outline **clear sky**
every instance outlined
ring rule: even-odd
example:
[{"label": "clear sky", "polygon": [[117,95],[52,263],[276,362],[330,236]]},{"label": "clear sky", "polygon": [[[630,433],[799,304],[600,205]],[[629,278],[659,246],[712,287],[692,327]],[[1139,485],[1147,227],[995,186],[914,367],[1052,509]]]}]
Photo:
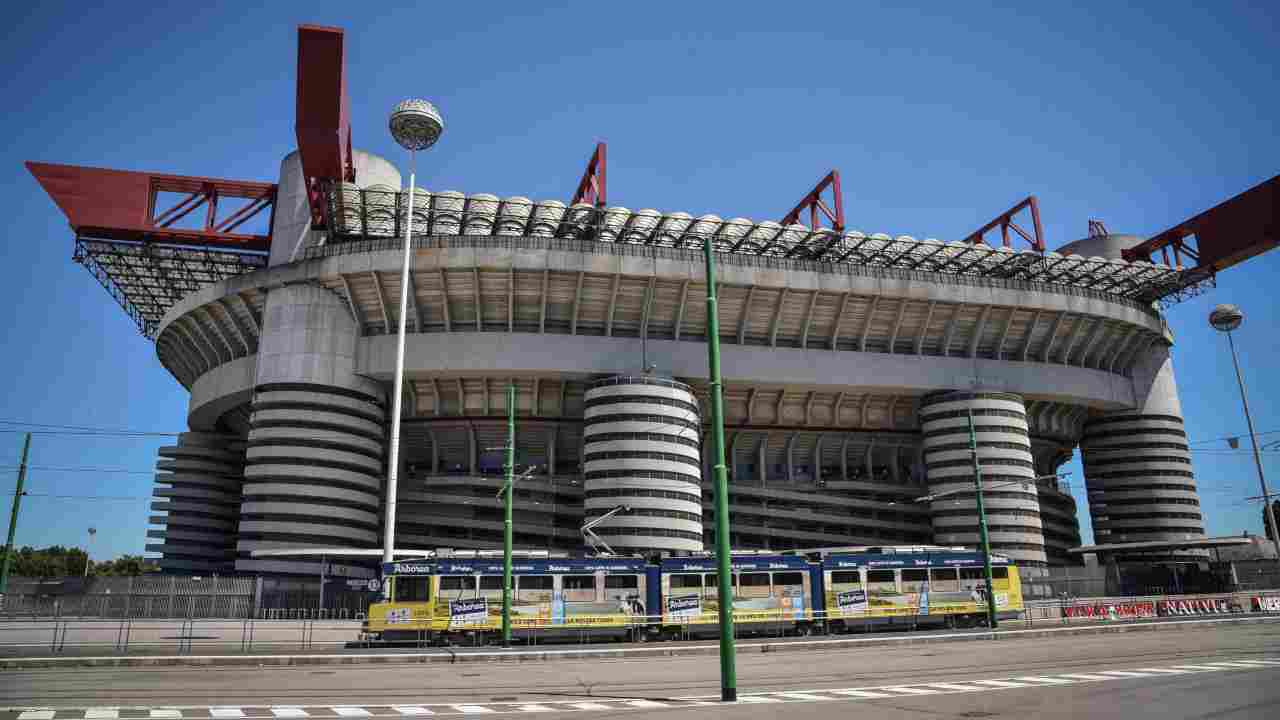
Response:
[{"label": "clear sky", "polygon": [[[1154,234],[1278,173],[1280,4],[1217,3],[1195,9],[1182,2],[1036,4],[930,3],[886,9],[870,3],[578,3],[324,3],[24,3],[10,9],[0,62],[8,109],[0,147],[0,185],[8,228],[0,248],[0,296],[6,339],[0,362],[0,420],[172,432],[184,429],[187,393],[158,363],[153,347],[85,270],[72,262],[73,239],[64,218],[20,163],[35,160],[275,182],[280,159],[294,148],[296,24],[315,23],[345,27],[355,145],[403,162],[385,128],[388,110],[406,96],[424,96],[439,105],[448,125],[442,141],[419,160],[419,179],[429,188],[568,200],[595,140],[609,141],[609,198],[626,206],[777,220],[831,167],[841,169],[849,225],[864,231],[956,240],[1028,194],[1037,194],[1050,248],[1084,236],[1088,218],[1102,218],[1112,231]],[[1215,291],[1171,309],[1176,367],[1210,534],[1261,531],[1258,482],[1248,454],[1203,441],[1246,432],[1225,340],[1205,326],[1213,303],[1238,302],[1247,318],[1237,337],[1259,431],[1280,431],[1275,362],[1280,353],[1279,251],[1224,273]],[[94,557],[143,550],[155,453],[165,438],[97,438],[38,435],[27,488],[34,493],[109,498],[26,498],[18,538],[20,544],[81,544],[95,525]],[[4,423],[0,451],[17,463],[21,437]],[[1073,486],[1089,538],[1083,476],[1073,459]],[[1280,453],[1263,460],[1280,489]],[[130,474],[44,468],[110,468]]]}]

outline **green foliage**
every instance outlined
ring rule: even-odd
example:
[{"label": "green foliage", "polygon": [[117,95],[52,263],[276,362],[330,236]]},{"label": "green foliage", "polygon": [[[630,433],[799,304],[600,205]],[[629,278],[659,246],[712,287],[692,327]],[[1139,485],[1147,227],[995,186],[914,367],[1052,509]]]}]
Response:
[{"label": "green foliage", "polygon": [[[28,546],[12,551],[11,577],[51,578],[83,575],[88,558],[84,550],[79,548],[70,548],[57,545],[45,548],[37,549]],[[89,568],[89,575],[112,576],[134,576],[154,571],[155,567],[146,563],[141,555],[124,555],[113,560],[92,563]]]}]

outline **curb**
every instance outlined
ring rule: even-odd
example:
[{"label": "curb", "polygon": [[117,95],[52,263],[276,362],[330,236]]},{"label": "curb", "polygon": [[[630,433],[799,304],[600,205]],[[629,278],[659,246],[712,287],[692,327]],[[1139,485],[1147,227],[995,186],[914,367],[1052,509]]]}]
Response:
[{"label": "curb", "polygon": [[[380,664],[522,663],[590,659],[637,659],[715,655],[719,653],[718,642],[672,647],[635,646],[605,649],[525,650],[454,652],[277,655],[133,656],[0,658],[0,669],[117,668],[148,667],[269,667]],[[1062,627],[916,636],[838,638],[782,641],[744,641],[737,643],[738,654],[819,651],[858,647],[878,647],[959,642],[1031,640],[1059,637],[1131,632],[1177,631],[1215,625],[1248,625],[1280,622],[1280,615],[1236,618],[1215,618],[1158,622],[1134,622],[1083,627]]]}]

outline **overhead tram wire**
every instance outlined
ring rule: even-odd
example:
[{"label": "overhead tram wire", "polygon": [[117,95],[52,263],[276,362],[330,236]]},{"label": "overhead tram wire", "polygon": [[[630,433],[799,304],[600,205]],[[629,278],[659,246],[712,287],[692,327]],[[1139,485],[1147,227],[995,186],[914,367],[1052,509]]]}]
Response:
[{"label": "overhead tram wire", "polygon": [[181,432],[146,431],[121,428],[109,428],[59,424],[36,423],[24,421],[0,419],[0,425],[9,425],[24,428],[41,428],[41,430],[22,430],[0,429],[4,432],[32,432],[32,434],[61,434],[66,431],[73,431],[79,433],[89,433],[119,436],[140,436],[177,437]]}]

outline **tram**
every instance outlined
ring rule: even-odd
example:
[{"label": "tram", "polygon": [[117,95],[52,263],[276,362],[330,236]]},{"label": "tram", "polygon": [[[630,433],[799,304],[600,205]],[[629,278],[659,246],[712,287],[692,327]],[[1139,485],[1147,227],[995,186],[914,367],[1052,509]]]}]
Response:
[{"label": "tram", "polygon": [[[934,626],[960,627],[985,623],[987,606],[982,555],[963,548],[914,546],[826,548],[780,552],[740,551],[731,554],[734,621],[740,634],[807,634],[818,632],[845,632],[889,626],[911,629]],[[713,635],[718,631],[717,559],[710,553],[664,558],[613,556],[570,557],[518,551],[513,562],[512,631],[515,639],[612,638],[639,642]],[[384,601],[370,605],[362,631],[368,640],[442,643],[491,640],[501,632],[503,570],[500,551],[439,551],[432,558],[383,564]],[[1015,617],[1024,609],[1018,570],[1007,558],[992,555],[993,589],[998,617]]]}]

